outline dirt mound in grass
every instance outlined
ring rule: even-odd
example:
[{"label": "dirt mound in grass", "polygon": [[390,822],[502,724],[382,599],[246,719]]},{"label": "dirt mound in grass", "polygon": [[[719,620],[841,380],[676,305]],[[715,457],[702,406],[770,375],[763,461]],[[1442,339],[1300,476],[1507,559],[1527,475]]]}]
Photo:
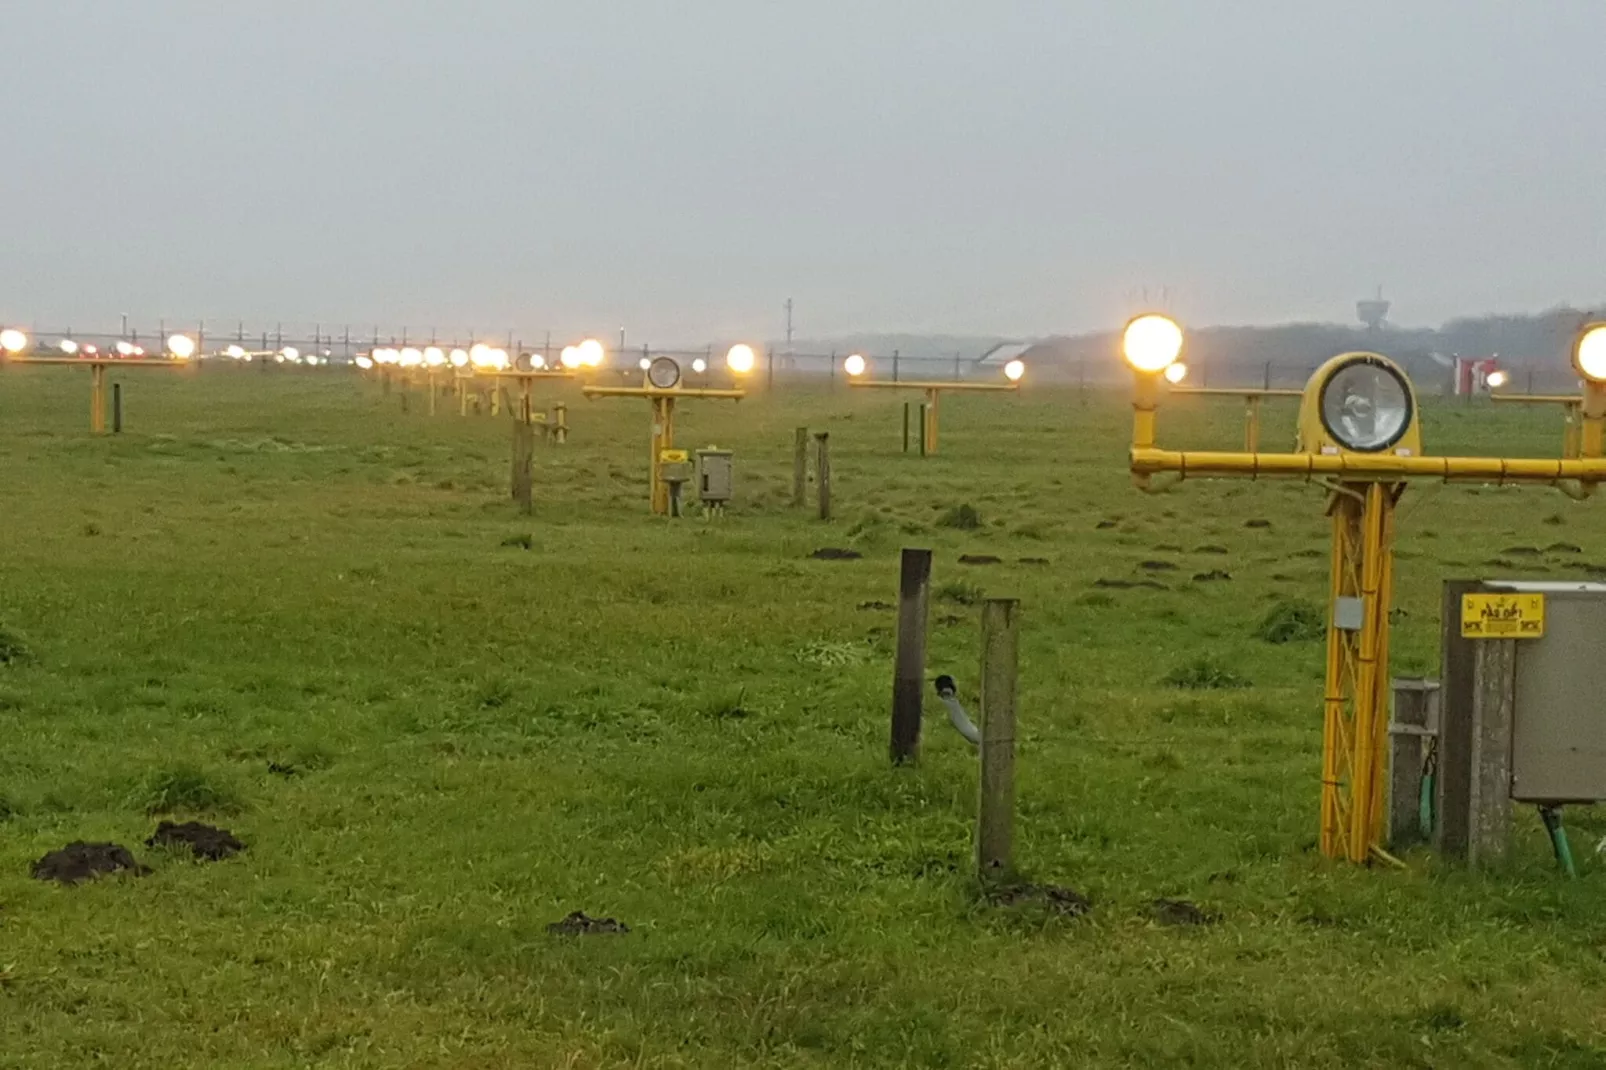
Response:
[{"label": "dirt mound in grass", "polygon": [[1155,920],[1164,925],[1183,926],[1199,926],[1210,925],[1220,920],[1219,914],[1205,910],[1186,900],[1162,898],[1153,901],[1150,905],[1151,913]]},{"label": "dirt mound in grass", "polygon": [[997,887],[989,890],[987,897],[990,903],[997,906],[1012,906],[1029,903],[1040,903],[1054,913],[1070,916],[1080,916],[1091,910],[1091,902],[1086,897],[1071,889],[1051,884],[1037,884],[1025,883]]},{"label": "dirt mound in grass", "polygon": [[547,932],[554,935],[567,936],[602,934],[624,934],[630,932],[629,926],[612,918],[593,918],[580,911],[576,911],[559,921],[547,925]]},{"label": "dirt mound in grass", "polygon": [[152,871],[138,862],[127,848],[115,843],[91,843],[76,841],[59,850],[48,853],[33,864],[31,874],[36,880],[54,880],[69,886],[117,871],[127,871],[137,876],[147,875]]},{"label": "dirt mound in grass", "polygon": [[246,845],[228,831],[197,822],[176,823],[162,820],[154,833],[146,842],[147,847],[174,846],[186,848],[198,859],[213,861],[225,859],[245,849]]}]

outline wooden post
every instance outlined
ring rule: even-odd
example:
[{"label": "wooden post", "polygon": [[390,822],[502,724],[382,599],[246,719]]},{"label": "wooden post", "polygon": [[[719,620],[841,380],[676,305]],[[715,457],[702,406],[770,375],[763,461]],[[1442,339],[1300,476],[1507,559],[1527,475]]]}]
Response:
[{"label": "wooden post", "polygon": [[807,476],[807,460],[809,433],[807,427],[798,427],[795,432],[793,467],[793,487],[792,504],[794,508],[803,508],[806,504]]},{"label": "wooden post", "polygon": [[927,455],[927,429],[928,409],[926,404],[920,403],[918,408],[919,454],[922,458]]},{"label": "wooden post", "polygon": [[984,880],[1007,877],[1014,870],[1012,853],[1015,797],[1014,770],[1018,655],[1018,601],[1011,599],[986,599],[982,612],[980,791],[976,845],[978,876]]},{"label": "wooden post", "polygon": [[437,386],[435,371],[431,370],[427,374],[427,383],[429,395],[428,400],[428,414],[433,417],[437,412]]},{"label": "wooden post", "polygon": [[1389,786],[1387,842],[1391,849],[1404,847],[1421,841],[1420,796],[1424,761],[1438,728],[1439,685],[1437,681],[1422,679],[1395,679],[1393,683],[1393,711],[1390,726]]},{"label": "wooden post", "polygon": [[533,511],[532,496],[532,468],[534,449],[533,422],[529,408],[529,402],[526,397],[513,424],[513,450],[512,495],[519,507],[521,513],[528,515]]},{"label": "wooden post", "polygon": [[909,452],[910,434],[910,402],[903,402],[902,421],[902,451],[905,455]]},{"label": "wooden post", "polygon": [[113,432],[119,434],[123,431],[122,400],[122,391],[120,383],[112,383]]},{"label": "wooden post", "polygon": [[559,402],[555,407],[555,420],[554,439],[557,444],[565,444],[569,428],[567,422],[567,404]]},{"label": "wooden post", "polygon": [[938,406],[939,392],[933,388],[926,392],[927,399],[923,423],[924,433],[924,441],[922,451],[922,456],[935,455],[938,447]]},{"label": "wooden post", "polygon": [[1515,692],[1516,639],[1476,640],[1472,702],[1472,755],[1468,863],[1476,865],[1503,860],[1509,847],[1511,800],[1511,737]]},{"label": "wooden post", "polygon": [[818,518],[823,521],[829,521],[832,515],[831,486],[831,476],[829,454],[829,432],[815,433],[816,449],[816,470],[818,502]]},{"label": "wooden post", "polygon": [[895,765],[918,759],[921,727],[930,577],[932,560],[932,550],[904,548],[901,555],[895,667],[892,702],[890,754]]},{"label": "wooden post", "polygon": [[104,433],[105,429],[106,388],[106,367],[103,363],[98,362],[91,364],[92,386],[91,409],[91,429],[93,433]]}]

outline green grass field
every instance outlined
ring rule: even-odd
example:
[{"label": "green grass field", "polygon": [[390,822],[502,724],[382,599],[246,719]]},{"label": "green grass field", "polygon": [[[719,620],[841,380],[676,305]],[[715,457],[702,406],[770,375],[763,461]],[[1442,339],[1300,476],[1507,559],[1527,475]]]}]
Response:
[{"label": "green grass field", "polygon": [[[1407,872],[1335,866],[1316,853],[1322,643],[1261,640],[1260,622],[1277,606],[1325,599],[1328,537],[1320,490],[1300,484],[1194,482],[1152,498],[1129,486],[1125,398],[1050,391],[945,400],[940,458],[900,455],[897,397],[804,392],[685,406],[680,441],[737,450],[739,502],[722,522],[646,515],[646,403],[570,399],[572,443],[538,449],[535,516],[519,517],[507,497],[507,421],[409,412],[353,376],[225,370],[128,377],[128,434],[89,437],[87,372],[12,368],[0,379],[0,795],[0,1066],[303,1067],[1590,1067],[1606,1066],[1606,895],[1594,849],[1606,820],[1570,813],[1581,880],[1557,876],[1537,818],[1520,813],[1516,858],[1500,872],[1473,876],[1412,852]],[[903,545],[936,550],[930,673],[952,672],[974,709],[982,595],[1022,599],[1018,859],[1028,879],[1072,887],[1094,901],[1082,919],[981,898],[970,859],[978,776],[973,753],[929,702],[921,763],[893,770],[886,747],[897,556]],[[1576,577],[1606,559],[1606,502],[1578,505],[1549,490],[1420,486],[1402,502],[1394,673],[1436,674],[1439,582],[1480,575]],[[1561,441],[1559,413],[1439,407],[1425,414],[1429,451],[1552,453]],[[119,841],[156,872],[65,887],[29,879],[32,860],[77,839]],[[793,427],[831,431],[838,519],[827,526],[788,509]],[[143,844],[162,815],[227,826],[250,846],[235,859],[204,865]],[[1240,411],[1196,402],[1162,414],[1162,442],[1234,446]],[[629,935],[549,936],[545,926],[576,909],[628,922]],[[1161,925],[1148,904],[1180,896],[1222,916],[1210,927]],[[1237,688],[1177,688],[1164,679],[1187,668]],[[1292,429],[1291,405],[1266,412],[1267,439]],[[809,560],[826,545],[860,550],[859,561]],[[962,566],[960,553],[995,554],[1001,565]],[[1148,580],[1164,588],[1096,586],[1099,580]],[[980,526],[949,526],[967,504]]]}]

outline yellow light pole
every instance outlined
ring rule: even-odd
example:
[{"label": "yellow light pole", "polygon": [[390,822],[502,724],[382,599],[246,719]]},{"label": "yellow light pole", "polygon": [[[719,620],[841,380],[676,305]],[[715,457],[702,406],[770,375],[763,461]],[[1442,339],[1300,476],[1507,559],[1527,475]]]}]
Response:
[{"label": "yellow light pole", "polygon": [[[739,401],[747,395],[743,389],[685,388],[681,386],[682,373],[679,363],[668,356],[651,360],[644,372],[644,384],[639,387],[607,387],[584,385],[581,389],[587,398],[625,397],[646,398],[651,403],[652,421],[649,465],[650,505],[653,515],[666,516],[671,514],[670,486],[663,473],[665,464],[684,464],[686,458],[674,447],[674,423],[676,403],[681,400],[700,399]],[[745,376],[754,369],[755,354],[749,345],[732,346],[727,356],[727,366],[736,376]]]},{"label": "yellow light pole", "polygon": [[849,386],[856,388],[896,390],[919,390],[925,393],[925,418],[923,422],[922,437],[923,455],[935,455],[938,447],[938,416],[940,395],[945,392],[1018,392],[1020,379],[1024,375],[1025,364],[1018,360],[1011,360],[1004,368],[1007,383],[989,383],[959,380],[946,381],[898,380],[871,380],[863,378],[869,366],[864,357],[855,353],[844,360],[844,368],[849,378]]},{"label": "yellow light pole", "polygon": [[1158,380],[1182,351],[1182,329],[1164,316],[1146,315],[1131,321],[1123,337],[1123,352],[1135,375],[1133,436],[1128,466],[1138,487],[1153,490],[1155,475],[1320,479],[1328,489],[1333,531],[1324,717],[1320,842],[1324,856],[1361,863],[1382,852],[1384,760],[1389,694],[1389,615],[1393,590],[1395,505],[1412,477],[1553,485],[1578,498],[1588,497],[1606,476],[1602,447],[1606,434],[1606,324],[1592,324],[1579,334],[1573,362],[1586,381],[1578,458],[1546,459],[1423,456],[1416,398],[1407,376],[1392,360],[1374,353],[1348,353],[1331,359],[1313,374],[1302,395],[1296,447],[1293,453],[1173,451],[1157,446]]},{"label": "yellow light pole", "polygon": [[91,433],[102,434],[106,429],[106,388],[108,367],[145,369],[193,370],[195,366],[191,359],[196,352],[196,343],[186,335],[173,335],[167,341],[167,357],[114,357],[98,353],[89,354],[72,345],[70,350],[64,346],[61,357],[31,356],[32,342],[26,333],[16,329],[8,328],[0,331],[0,364],[88,367],[91,373],[90,424]]}]

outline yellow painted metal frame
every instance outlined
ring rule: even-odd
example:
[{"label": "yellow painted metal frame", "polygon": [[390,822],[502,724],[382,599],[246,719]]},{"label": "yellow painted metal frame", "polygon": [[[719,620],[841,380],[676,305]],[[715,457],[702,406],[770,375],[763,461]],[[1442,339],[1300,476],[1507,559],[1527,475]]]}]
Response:
[{"label": "yellow painted metal frame", "polygon": [[194,371],[198,365],[193,359],[143,358],[105,358],[0,356],[0,365],[16,364],[22,365],[69,366],[89,367],[91,375],[90,430],[97,435],[106,432],[106,371],[108,367],[127,368],[160,368],[179,371]]},{"label": "yellow painted metal frame", "polygon": [[1562,406],[1564,418],[1563,457],[1578,458],[1581,454],[1583,396],[1574,395],[1552,395],[1491,393],[1491,400],[1497,402],[1557,405]]},{"label": "yellow painted metal frame", "polygon": [[929,456],[937,453],[938,433],[938,403],[940,394],[944,392],[1018,392],[1020,384],[1016,382],[1002,383],[987,383],[963,381],[883,380],[869,380],[849,378],[849,386],[856,388],[903,390],[920,390],[926,394],[926,418],[924,428],[924,454]]},{"label": "yellow painted metal frame", "polygon": [[667,516],[669,512],[669,488],[661,473],[664,452],[674,450],[674,427],[675,405],[678,400],[703,399],[740,401],[748,395],[741,389],[686,388],[677,387],[662,389],[649,386],[635,387],[605,387],[586,385],[581,388],[587,399],[614,397],[647,398],[652,404],[652,429],[650,462],[650,504],[653,515]]},{"label": "yellow painted metal frame", "polygon": [[1305,391],[1282,388],[1198,388],[1174,386],[1169,389],[1169,393],[1174,396],[1229,397],[1241,398],[1245,403],[1245,451],[1253,453],[1259,451],[1260,435],[1260,416],[1262,401],[1267,398],[1302,398]]},{"label": "yellow painted metal frame", "polygon": [[[1320,842],[1324,856],[1360,863],[1382,856],[1384,756],[1389,702],[1389,614],[1394,586],[1393,545],[1396,504],[1411,478],[1554,485],[1576,498],[1588,497],[1606,477],[1606,386],[1588,382],[1579,403],[1578,455],[1554,459],[1421,456],[1419,414],[1413,397],[1413,424],[1395,452],[1368,454],[1333,447],[1325,433],[1303,428],[1301,442],[1320,451],[1291,453],[1174,451],[1160,448],[1156,439],[1161,374],[1136,371],[1129,469],[1138,488],[1153,490],[1155,475],[1323,479],[1330,491],[1328,512],[1332,520],[1331,596],[1334,611],[1342,604],[1360,606],[1360,628],[1340,628],[1336,617],[1329,620],[1325,690]],[[1322,385],[1347,358],[1363,356],[1396,365],[1374,354],[1347,354],[1320,368],[1303,391],[1302,419],[1313,420]]]}]

